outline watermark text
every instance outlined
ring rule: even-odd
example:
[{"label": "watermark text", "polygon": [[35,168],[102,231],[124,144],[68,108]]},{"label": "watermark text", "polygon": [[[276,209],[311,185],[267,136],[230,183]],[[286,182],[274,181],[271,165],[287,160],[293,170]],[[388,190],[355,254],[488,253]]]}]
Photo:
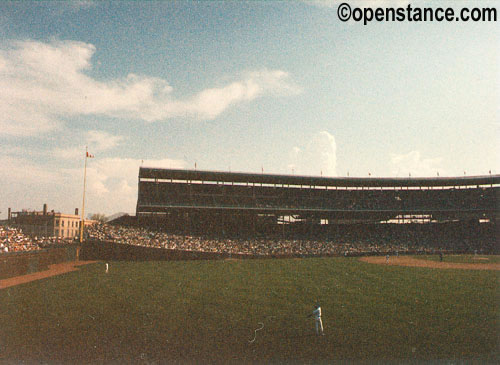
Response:
[{"label": "watermark text", "polygon": [[440,7],[435,8],[427,7],[413,7],[410,3],[405,7],[376,7],[378,8],[366,7],[362,8],[356,7],[352,7],[347,3],[343,3],[338,6],[337,11],[338,18],[344,22],[351,20],[357,22],[361,22],[365,25],[373,21],[382,22],[479,22],[497,22],[497,9],[493,7],[475,8],[464,7],[458,10],[451,7],[444,8]]}]

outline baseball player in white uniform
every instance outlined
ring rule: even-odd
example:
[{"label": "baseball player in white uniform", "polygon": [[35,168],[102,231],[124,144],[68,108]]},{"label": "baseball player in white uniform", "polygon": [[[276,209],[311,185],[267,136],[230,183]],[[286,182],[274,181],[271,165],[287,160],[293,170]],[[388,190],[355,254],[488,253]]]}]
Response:
[{"label": "baseball player in white uniform", "polygon": [[317,304],[313,307],[315,308],[310,316],[314,316],[315,320],[315,327],[317,335],[324,335],[323,328],[323,326],[321,316],[321,308],[319,304]]}]

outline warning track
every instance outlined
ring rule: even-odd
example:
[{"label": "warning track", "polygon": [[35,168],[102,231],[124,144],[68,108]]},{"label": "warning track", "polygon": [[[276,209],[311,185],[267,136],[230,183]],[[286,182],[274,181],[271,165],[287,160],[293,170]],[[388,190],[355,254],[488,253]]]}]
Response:
[{"label": "warning track", "polygon": [[4,279],[0,280],[0,289],[4,289],[13,286],[58,275],[69,272],[78,270],[78,266],[80,266],[97,262],[98,261],[78,261],[74,262],[69,262],[50,265],[48,270],[38,272],[20,276]]}]

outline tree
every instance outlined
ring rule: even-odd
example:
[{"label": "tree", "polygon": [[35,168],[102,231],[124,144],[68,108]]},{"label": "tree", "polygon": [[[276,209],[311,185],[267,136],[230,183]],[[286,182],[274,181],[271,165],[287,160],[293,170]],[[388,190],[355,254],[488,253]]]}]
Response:
[{"label": "tree", "polygon": [[97,214],[92,214],[90,217],[91,220],[94,220],[100,223],[105,223],[107,220],[105,215],[100,213],[95,213]]}]

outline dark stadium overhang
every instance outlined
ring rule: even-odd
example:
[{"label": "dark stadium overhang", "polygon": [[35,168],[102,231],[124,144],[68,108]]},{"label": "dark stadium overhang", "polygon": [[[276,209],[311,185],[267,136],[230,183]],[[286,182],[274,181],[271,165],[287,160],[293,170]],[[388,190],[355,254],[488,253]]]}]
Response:
[{"label": "dark stadium overhang", "polygon": [[291,185],[304,186],[311,186],[368,188],[379,187],[395,188],[418,187],[447,187],[500,185],[500,175],[469,176],[457,177],[433,177],[419,178],[415,177],[395,178],[380,178],[370,177],[366,178],[356,177],[328,177],[306,176],[263,174],[232,172],[205,171],[195,170],[164,169],[141,167],[139,171],[139,180],[146,179],[176,180],[187,181],[220,182],[258,184]]},{"label": "dark stadium overhang", "polygon": [[296,215],[308,217],[313,217],[329,219],[350,218],[356,218],[363,217],[368,218],[379,217],[388,217],[400,215],[425,215],[448,216],[470,216],[479,217],[485,214],[496,215],[496,210],[472,209],[464,209],[459,211],[455,209],[400,209],[396,210],[392,209],[382,210],[381,209],[373,210],[366,209],[362,210],[353,210],[310,208],[285,208],[259,207],[242,207],[220,206],[202,206],[180,205],[140,205],[138,208],[138,214],[144,213],[177,212],[183,213],[196,212],[204,213],[245,214],[251,215],[258,214],[271,214],[279,216],[288,215]]}]

